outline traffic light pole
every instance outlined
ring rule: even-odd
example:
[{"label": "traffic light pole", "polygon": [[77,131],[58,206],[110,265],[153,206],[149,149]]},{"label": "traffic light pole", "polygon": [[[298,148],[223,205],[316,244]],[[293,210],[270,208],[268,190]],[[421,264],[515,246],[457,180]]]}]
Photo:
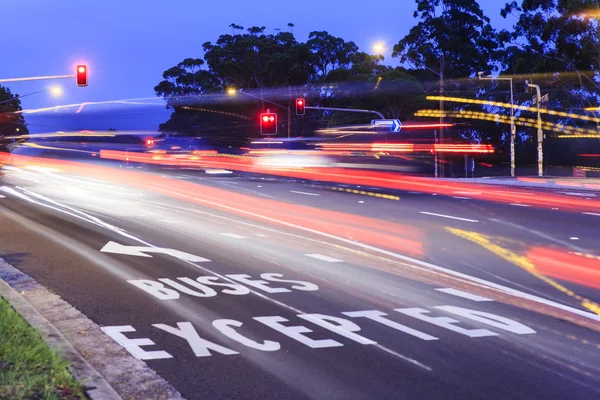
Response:
[{"label": "traffic light pole", "polygon": [[385,119],[385,117],[380,112],[372,110],[360,109],[335,108],[331,107],[321,107],[307,106],[304,108],[309,109],[319,110],[332,111],[352,112],[365,113],[369,113],[378,115],[381,119]]},{"label": "traffic light pole", "polygon": [[27,81],[46,80],[63,79],[69,79],[76,78],[76,75],[56,75],[54,76],[44,76],[32,77],[18,78],[0,79],[0,83],[16,82]]}]

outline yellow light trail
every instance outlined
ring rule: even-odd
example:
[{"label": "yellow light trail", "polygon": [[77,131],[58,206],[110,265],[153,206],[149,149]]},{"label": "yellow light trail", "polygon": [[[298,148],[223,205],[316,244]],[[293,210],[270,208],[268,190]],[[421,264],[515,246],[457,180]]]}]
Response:
[{"label": "yellow light trail", "polygon": [[[455,97],[443,96],[427,96],[426,99],[433,101],[441,101],[462,103],[469,104],[487,105],[506,108],[525,111],[532,112],[536,112],[538,111],[537,107],[532,107],[517,105],[512,105],[508,103],[499,102],[484,100]],[[556,116],[583,120],[597,123],[600,122],[600,118],[591,117],[573,113],[569,113],[560,111],[540,109],[540,113]]]},{"label": "yellow light trail", "polygon": [[[425,117],[438,118],[442,116],[456,118],[481,120],[506,124],[510,124],[510,117],[502,115],[489,113],[463,110],[459,111],[442,112],[435,110],[419,110],[414,115],[418,117]],[[596,130],[570,126],[543,121],[541,126],[545,130],[550,130],[559,133],[558,138],[600,138],[600,133]],[[515,125],[537,128],[537,120],[535,119],[520,117],[515,117]]]}]

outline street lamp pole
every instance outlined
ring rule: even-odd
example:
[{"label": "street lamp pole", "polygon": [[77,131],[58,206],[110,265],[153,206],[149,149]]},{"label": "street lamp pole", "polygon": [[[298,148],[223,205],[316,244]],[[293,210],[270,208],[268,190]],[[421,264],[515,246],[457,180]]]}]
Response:
[{"label": "street lamp pole", "polygon": [[541,98],[540,89],[539,85],[531,84],[527,82],[527,86],[531,88],[535,88],[537,97],[537,115],[538,113],[537,122],[538,126],[537,137],[538,167],[538,176],[543,176],[543,134],[541,117],[540,108]]},{"label": "street lamp pole", "polygon": [[516,129],[514,115],[514,107],[513,84],[513,78],[509,78],[495,77],[497,78],[489,77],[484,77],[482,71],[478,74],[479,80],[502,80],[510,82],[511,110],[511,116],[510,123],[511,121],[510,134],[510,155],[511,173],[511,177],[515,177],[515,147]]}]

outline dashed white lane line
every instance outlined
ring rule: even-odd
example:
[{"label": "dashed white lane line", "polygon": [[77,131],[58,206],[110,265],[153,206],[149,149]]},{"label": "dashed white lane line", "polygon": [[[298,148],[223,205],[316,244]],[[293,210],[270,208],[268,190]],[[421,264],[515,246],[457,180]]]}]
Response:
[{"label": "dashed white lane line", "polygon": [[451,295],[459,297],[478,302],[490,301],[494,301],[493,300],[485,297],[480,296],[470,293],[455,289],[451,288],[437,288],[434,290],[438,291]]},{"label": "dashed white lane line", "polygon": [[420,213],[426,215],[434,216],[451,219],[469,222],[478,223],[479,221],[480,220],[476,220],[458,217],[447,215],[421,211]]},{"label": "dashed white lane line", "polygon": [[317,196],[322,196],[319,194],[306,192],[296,191],[290,191],[291,193],[302,194],[300,195]]},{"label": "dashed white lane line", "polygon": [[233,233],[221,233],[221,235],[229,237],[235,239],[244,239],[247,237]]},{"label": "dashed white lane line", "polygon": [[579,238],[577,237],[571,237],[568,239],[573,240],[579,240]]},{"label": "dashed white lane line", "polygon": [[343,260],[341,260],[331,257],[319,254],[303,254],[306,256],[310,257],[324,261],[332,263],[335,262],[343,262]]},{"label": "dashed white lane line", "polygon": [[563,194],[570,195],[570,196],[587,197],[596,197],[596,195],[592,193],[587,193],[569,192],[563,192]]},{"label": "dashed white lane line", "polygon": [[483,192],[473,191],[455,191],[454,194],[461,195],[475,195],[475,196],[483,194],[481,193]]},{"label": "dashed white lane line", "polygon": [[599,216],[600,218],[600,213],[584,212],[581,214],[595,216]]},{"label": "dashed white lane line", "polygon": [[453,198],[457,199],[461,199],[470,200],[471,198],[459,196],[453,196]]},{"label": "dashed white lane line", "polygon": [[258,233],[257,235],[256,233],[256,236],[264,238],[268,237],[267,235]]},{"label": "dashed white lane line", "polygon": [[531,207],[530,205],[517,203],[511,203],[509,204],[513,206],[526,207]]}]

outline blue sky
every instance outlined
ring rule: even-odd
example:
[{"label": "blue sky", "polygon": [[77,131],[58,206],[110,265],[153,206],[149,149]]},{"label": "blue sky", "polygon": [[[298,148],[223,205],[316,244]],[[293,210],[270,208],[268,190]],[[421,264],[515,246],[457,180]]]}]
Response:
[{"label": "blue sky", "polygon": [[[76,63],[88,63],[90,72],[88,88],[78,88],[72,80],[10,84],[12,92],[25,94],[37,91],[56,83],[63,87],[64,93],[60,99],[53,98],[46,92],[23,98],[23,108],[33,108],[87,101],[100,101],[154,96],[153,88],[161,79],[162,72],[187,57],[202,57],[201,43],[215,40],[220,34],[230,32],[229,24],[234,23],[244,26],[267,26],[267,31],[277,28],[286,29],[289,22],[295,23],[294,33],[299,40],[306,40],[309,32],[315,30],[327,30],[332,34],[355,42],[365,51],[369,51],[374,42],[382,41],[390,48],[415,24],[412,14],[416,8],[414,0],[383,0],[376,2],[366,2],[355,0],[308,0],[298,1],[302,6],[284,6],[285,1],[265,0],[260,1],[236,0],[219,1],[195,0],[0,0],[3,37],[1,51],[0,78],[66,74],[74,73]],[[504,0],[480,0],[481,6],[497,28],[506,28],[510,24],[501,18],[499,12]],[[386,62],[396,63],[388,55]]]}]

